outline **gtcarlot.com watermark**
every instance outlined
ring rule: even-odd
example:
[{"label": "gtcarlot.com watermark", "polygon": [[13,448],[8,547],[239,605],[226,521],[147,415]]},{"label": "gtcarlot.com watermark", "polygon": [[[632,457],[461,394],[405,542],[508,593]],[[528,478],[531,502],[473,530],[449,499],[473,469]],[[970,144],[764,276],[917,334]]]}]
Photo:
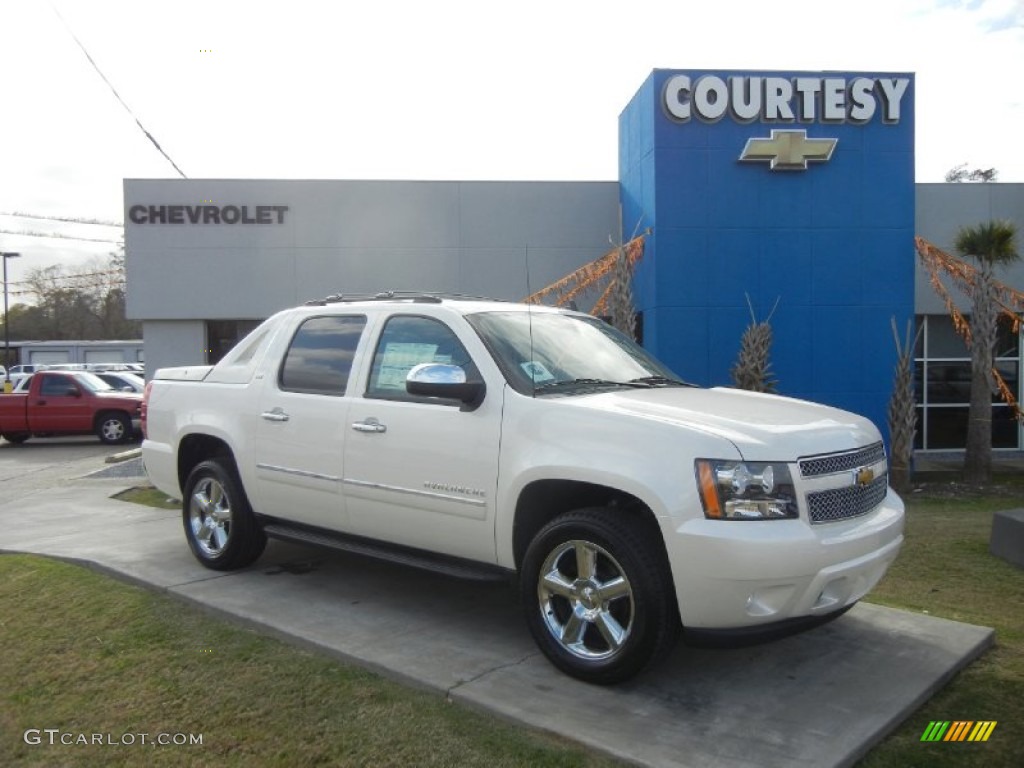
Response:
[{"label": "gtcarlot.com watermark", "polygon": [[22,736],[26,744],[34,746],[40,745],[87,746],[117,746],[128,747],[144,745],[149,746],[203,746],[203,734],[185,733],[148,733],[144,732],[104,733],[94,733],[67,731],[59,729],[48,728],[44,729],[27,729]]}]

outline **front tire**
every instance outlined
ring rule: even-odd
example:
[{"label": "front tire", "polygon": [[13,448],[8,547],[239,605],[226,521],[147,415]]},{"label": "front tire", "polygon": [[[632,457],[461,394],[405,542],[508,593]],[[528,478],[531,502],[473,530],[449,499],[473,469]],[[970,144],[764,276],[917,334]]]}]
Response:
[{"label": "front tire", "polygon": [[571,511],[552,520],[533,538],[524,557],[520,587],[529,629],[540,649],[555,666],[570,676],[595,684],[612,684],[628,679],[665,655],[672,647],[679,632],[679,619],[668,565],[657,529],[635,514],[620,509],[596,508]]},{"label": "front tire", "polygon": [[200,563],[213,570],[233,570],[252,564],[262,553],[266,544],[266,538],[252,511],[233,464],[220,458],[202,462],[193,469],[186,482],[182,506],[183,521],[186,537],[193,554]]}]

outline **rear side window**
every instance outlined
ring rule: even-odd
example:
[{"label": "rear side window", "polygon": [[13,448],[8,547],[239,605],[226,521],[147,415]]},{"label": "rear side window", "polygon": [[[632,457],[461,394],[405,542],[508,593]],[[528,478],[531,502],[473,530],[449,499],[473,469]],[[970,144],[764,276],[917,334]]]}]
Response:
[{"label": "rear side window", "polygon": [[300,325],[291,342],[280,370],[279,385],[282,390],[339,396],[345,394],[354,355],[366,321],[365,316],[322,316],[309,318]]}]

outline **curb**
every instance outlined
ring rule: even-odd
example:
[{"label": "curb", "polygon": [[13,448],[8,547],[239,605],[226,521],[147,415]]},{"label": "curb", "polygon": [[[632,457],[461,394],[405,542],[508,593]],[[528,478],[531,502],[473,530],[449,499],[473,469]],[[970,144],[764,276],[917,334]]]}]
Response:
[{"label": "curb", "polygon": [[127,461],[141,457],[141,448],[138,447],[107,456],[105,460],[106,464],[118,463]]}]

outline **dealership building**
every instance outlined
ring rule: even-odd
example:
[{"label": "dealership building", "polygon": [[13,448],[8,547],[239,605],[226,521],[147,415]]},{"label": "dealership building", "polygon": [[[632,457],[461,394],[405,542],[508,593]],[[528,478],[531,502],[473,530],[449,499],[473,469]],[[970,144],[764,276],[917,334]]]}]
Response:
[{"label": "dealership building", "polygon": [[[779,392],[862,412],[883,428],[896,359],[892,322],[902,329],[914,317],[923,333],[915,353],[919,410],[918,449],[958,449],[965,444],[970,377],[968,353],[915,255],[916,234],[950,252],[958,228],[1001,218],[1024,230],[1024,184],[914,184],[914,78],[912,74],[655,70],[619,116],[619,180],[602,182],[271,180],[124,180],[129,317],[143,322],[147,368],[214,362],[261,320],[281,309],[328,295],[417,289],[519,300],[607,253],[611,243],[643,233],[644,254],[636,266],[633,289],[644,344],[683,378],[704,385],[728,385],[743,331],[752,319],[772,318],[772,366]],[[1006,325],[1000,333],[998,366],[1011,391],[1021,397],[1020,333]],[[1008,406],[994,400],[994,446],[1020,451],[1024,437]],[[1024,288],[1024,264],[997,271],[999,280]]]}]

